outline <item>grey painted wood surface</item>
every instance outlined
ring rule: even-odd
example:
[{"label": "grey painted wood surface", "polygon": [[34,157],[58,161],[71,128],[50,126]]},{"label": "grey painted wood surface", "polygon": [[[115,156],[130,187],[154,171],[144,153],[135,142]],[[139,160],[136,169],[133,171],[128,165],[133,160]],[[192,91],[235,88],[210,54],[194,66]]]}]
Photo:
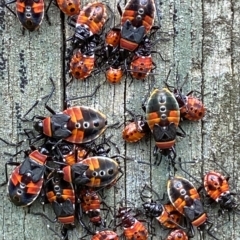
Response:
[{"label": "grey painted wood surface", "polygon": [[[188,80],[182,89],[186,93],[193,89],[202,92],[204,102],[207,108],[207,113],[203,120],[198,122],[183,122],[182,126],[188,135],[184,139],[178,137],[176,147],[177,155],[186,161],[200,160],[195,166],[186,165],[187,170],[201,181],[201,173],[210,170],[219,170],[218,166],[212,162],[214,154],[218,162],[231,176],[230,183],[233,191],[239,192],[239,166],[238,153],[240,149],[239,140],[239,86],[240,38],[239,34],[240,24],[240,2],[227,0],[219,1],[169,1],[157,5],[161,8],[162,22],[161,20],[162,31],[169,34],[159,33],[159,37],[163,38],[156,47],[166,61],[162,61],[158,54],[154,54],[157,71],[155,86],[161,88],[171,66],[173,68],[168,82],[174,84],[177,71],[183,79],[188,75]],[[49,76],[53,78],[56,85],[56,91],[49,104],[56,110],[61,110],[64,97],[63,90],[64,80],[69,81],[69,76],[65,73],[62,59],[64,55],[62,51],[63,41],[73,33],[69,28],[57,7],[52,6],[49,13],[51,26],[44,20],[39,31],[31,33],[27,32],[23,36],[19,22],[11,13],[4,8],[3,0],[1,0],[0,11],[0,36],[1,46],[0,50],[1,88],[0,96],[1,124],[0,129],[1,137],[12,142],[17,142],[23,137],[19,134],[25,128],[33,127],[21,122],[19,118],[34,102],[50,91]],[[111,85],[104,83],[94,97],[71,102],[72,105],[87,105],[98,109],[107,114],[110,123],[118,122],[125,122],[132,117],[123,110],[127,108],[138,114],[143,114],[141,107],[142,102],[151,85],[151,80],[143,82],[135,80],[129,87],[130,78],[118,85]],[[166,191],[167,169],[167,164],[164,160],[159,167],[127,161],[120,163],[126,174],[117,184],[117,188],[109,189],[106,201],[112,206],[122,199],[126,199],[136,205],[141,205],[138,191],[144,183],[149,183],[160,195]],[[16,207],[7,200],[6,187],[0,187],[1,195],[0,207],[1,215],[0,222],[1,226],[0,238],[9,240],[22,239],[28,240],[37,239],[58,239],[46,226],[48,222],[29,213],[28,209]],[[121,139],[121,129],[107,130],[106,135],[114,134],[112,140],[116,143],[122,153],[139,161],[154,162],[152,153],[154,142],[151,138],[145,139],[135,144],[127,144]],[[218,217],[216,208],[208,208],[210,219],[215,223],[216,236],[220,239],[240,239],[239,216],[232,213],[229,222],[227,214],[223,217]],[[66,88],[67,97],[80,96],[92,92],[97,84],[103,81],[105,77],[101,74],[92,77],[86,81],[75,81]],[[5,180],[4,163],[10,158],[4,152],[14,153],[19,150],[0,142],[1,164],[1,181]],[[34,110],[37,115],[48,115],[42,103]],[[29,212],[43,211],[39,203],[35,201]],[[79,228],[70,234],[70,239],[77,239],[83,230]],[[152,239],[159,239],[167,234],[156,224],[156,229],[159,235]],[[55,219],[50,206],[45,206],[45,212],[50,218]],[[113,0],[109,3],[116,13],[116,4]],[[173,13],[177,8],[177,21],[173,21]],[[172,35],[174,27],[179,32],[175,38]],[[51,227],[59,229],[60,225],[50,223]],[[199,238],[197,231],[194,240]],[[205,239],[211,239],[206,233]],[[17,161],[22,161],[19,155]],[[178,174],[184,176],[179,170]],[[111,153],[115,154],[113,148]]]}]

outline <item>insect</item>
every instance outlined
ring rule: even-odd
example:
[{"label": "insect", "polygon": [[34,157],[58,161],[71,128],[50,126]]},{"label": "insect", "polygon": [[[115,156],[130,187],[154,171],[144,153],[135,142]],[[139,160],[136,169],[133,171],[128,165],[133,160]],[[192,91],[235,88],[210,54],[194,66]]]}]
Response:
[{"label": "insect", "polygon": [[186,119],[192,121],[197,121],[202,119],[205,115],[206,109],[202,102],[197,98],[191,95],[191,92],[186,95],[185,106],[184,104],[181,108],[180,106],[180,114],[183,119]]},{"label": "insect", "polygon": [[120,81],[121,81],[124,74],[124,71],[121,66],[118,66],[115,68],[111,66],[106,70],[106,71],[105,75],[108,82],[114,84],[120,83]]},{"label": "insect", "polygon": [[[146,216],[152,218],[156,218],[156,219],[160,224],[162,226],[165,228],[169,229],[178,228],[184,228],[180,225],[183,219],[182,215],[181,215],[171,203],[162,204],[161,201],[164,199],[160,199],[158,193],[151,188],[150,188],[146,183],[144,187],[140,192],[140,196],[143,202],[144,202],[142,205]],[[146,190],[144,189],[148,189],[155,194],[158,198],[155,202],[152,198],[150,201],[145,201],[145,198],[150,198],[142,193]]]},{"label": "insect", "polygon": [[165,83],[168,88],[171,88],[174,95],[179,105],[180,110],[180,114],[181,118],[186,120],[195,121],[201,120],[204,116],[206,111],[206,109],[202,101],[193,95],[194,92],[200,93],[197,91],[191,91],[185,95],[182,92],[182,86],[183,86],[185,82],[179,87],[178,84],[179,80],[179,76],[177,79],[177,87],[170,86],[166,83]]},{"label": "insect", "polygon": [[[93,141],[97,138],[106,130],[107,124],[106,116],[99,111],[89,107],[83,106],[74,106],[76,107],[71,107],[65,110],[61,113],[56,113],[52,111],[53,115],[50,117],[38,117],[39,121],[34,126],[37,131],[46,136],[51,137],[57,139],[63,139],[68,142],[80,144],[81,143],[85,143]],[[50,109],[47,107],[48,111]]]},{"label": "insect", "polygon": [[109,83],[115,84],[120,82],[124,74],[124,69],[123,69],[121,60],[119,58],[119,51],[120,33],[120,29],[116,27],[115,27],[111,29],[106,33],[105,40],[104,44],[98,53],[97,52],[98,58],[98,66],[104,69],[105,74],[106,78]]},{"label": "insect", "polygon": [[202,232],[205,228],[208,223],[210,225],[208,229],[207,230],[208,234],[215,239],[217,239],[210,231],[213,225],[208,219],[208,217],[205,211],[204,210],[198,191],[190,181],[182,177],[178,177],[174,176],[176,177],[170,177],[167,184],[167,190],[169,199],[174,207],[191,222],[192,225],[196,227],[199,231],[201,235],[201,240],[202,238]]},{"label": "insect", "polygon": [[167,236],[166,240],[188,240],[188,236],[187,236],[186,232],[180,229],[176,229],[176,230],[171,231],[169,235]]},{"label": "insect", "polygon": [[65,225],[70,225],[74,226],[75,212],[75,193],[73,185],[71,179],[67,179],[67,176],[64,176],[65,172],[62,171],[57,169],[55,169],[47,176],[47,180],[45,184],[46,197],[51,204],[55,214],[56,214],[57,220],[59,222]]},{"label": "insect", "polygon": [[[32,32],[33,31],[37,30],[40,26],[42,22],[44,15],[44,1],[42,0],[36,0],[38,1],[32,0],[11,0],[7,2],[6,3],[6,7],[16,16],[17,16],[20,22],[24,28]],[[16,13],[12,11],[12,10],[8,5],[13,3],[16,2]]]},{"label": "insect", "polygon": [[210,171],[205,174],[203,181],[204,183],[204,187],[206,192],[209,197],[220,205],[220,209],[219,212],[222,213],[226,210],[231,211],[231,210],[235,211],[239,213],[237,210],[239,204],[236,203],[235,199],[232,198],[232,195],[236,195],[236,193],[234,193],[230,192],[229,184],[228,181],[230,177],[225,177],[219,173],[215,171]]},{"label": "insect", "polygon": [[[34,116],[31,122],[35,118],[39,120],[34,123],[34,129],[41,134],[36,137],[36,141],[42,138],[47,137],[53,138],[59,140],[59,141],[64,140],[71,143],[81,144],[91,142],[97,138],[106,130],[107,126],[107,120],[105,115],[99,111],[95,109],[85,106],[77,106],[68,108],[62,112],[57,113],[51,108],[47,104],[55,89],[54,82],[50,77],[51,82],[53,86],[51,93],[47,95],[47,99],[45,103],[45,108],[53,115],[48,117],[40,116]],[[37,105],[39,101],[37,101],[27,112],[22,119],[24,121],[30,121],[26,117],[33,108]],[[99,86],[95,89],[99,88]]]},{"label": "insect", "polygon": [[[31,205],[35,201],[39,195],[41,191],[43,183],[43,179],[45,170],[45,164],[48,158],[48,151],[43,147],[39,150],[37,150],[32,147],[31,151],[25,151],[25,155],[23,163],[8,161],[5,165],[6,182],[2,183],[1,186],[8,184],[7,190],[8,192],[8,196],[11,202],[13,202],[17,206],[21,206],[23,207]],[[17,166],[12,172],[8,180],[7,165],[13,165]]]},{"label": "insect", "polygon": [[[162,89],[155,89],[151,94],[146,105],[146,120],[149,127],[153,135],[155,142],[154,155],[156,155],[158,150],[163,155],[168,156],[173,162],[176,157],[176,153],[174,147],[177,135],[184,137],[186,133],[181,129],[179,125],[180,117],[180,112],[178,104],[174,96],[166,87]],[[177,129],[178,125],[183,133],[178,132]],[[161,158],[158,164],[160,164]],[[173,154],[173,156],[170,155]]]},{"label": "insect", "polygon": [[95,63],[95,59],[94,52],[90,52],[86,54],[83,54],[79,48],[78,50],[74,52],[70,62],[70,68],[69,73],[76,79],[84,80],[90,76],[94,68]]},{"label": "insect", "polygon": [[148,37],[144,37],[143,41],[140,43],[138,49],[135,51],[134,56],[130,64],[130,73],[133,78],[140,80],[146,79],[147,76],[151,73],[155,66],[155,64],[152,59],[151,53],[153,52],[152,49],[152,44],[149,38]]},{"label": "insect", "polygon": [[140,140],[144,137],[146,133],[150,131],[146,122],[146,121],[143,120],[143,117],[139,120],[138,121],[135,115],[134,118],[130,123],[126,125],[122,132],[122,137],[126,142],[130,142],[130,143],[139,141]]},{"label": "insect", "polygon": [[95,60],[96,62],[95,54],[95,50],[100,41],[99,37],[96,35],[92,35],[94,36],[89,37],[87,45],[84,45],[80,48],[75,49],[71,58],[69,66],[70,68],[69,72],[74,78],[83,80],[89,77],[91,74],[95,66]]},{"label": "insect", "polygon": [[[62,12],[68,16],[71,16],[78,15],[80,11],[81,4],[79,0],[56,0],[57,5]],[[53,0],[51,0],[48,5],[46,11],[46,16],[47,14],[49,9],[51,4],[52,4]]]},{"label": "insect", "polygon": [[[203,182],[202,186],[205,190],[208,198],[209,198],[210,202],[214,202],[218,203],[220,207],[219,211],[219,215],[224,213],[226,211],[228,212],[229,220],[230,218],[229,211],[234,211],[235,213],[240,214],[238,207],[239,205],[236,201],[232,196],[237,194],[238,193],[230,192],[230,187],[228,182],[230,178],[230,177],[224,169],[215,160],[214,163],[219,166],[222,170],[222,171],[226,173],[226,177],[219,173],[220,172],[213,171],[209,171],[201,178],[203,178]],[[197,181],[197,180],[182,167],[181,162],[181,158],[179,158],[180,166],[181,170],[191,177]],[[193,160],[192,162],[188,162],[191,163],[195,163]]]},{"label": "insect", "polygon": [[143,223],[138,220],[132,215],[129,213],[133,210],[130,208],[124,207],[120,207],[116,216],[116,218],[121,218],[120,224],[119,222],[116,227],[121,226],[123,227],[124,231],[124,235],[126,239],[127,240],[131,240],[135,239],[142,240],[147,240],[148,238],[148,233],[147,229],[143,224]]},{"label": "insect", "polygon": [[69,21],[69,25],[74,27],[75,28],[75,32],[73,37],[71,38],[72,42],[72,49],[81,48],[85,45],[88,45],[88,41],[91,36],[94,35],[100,35],[102,31],[102,29],[105,23],[108,18],[107,9],[106,5],[100,2],[94,1],[96,2],[89,3],[85,6],[83,7],[78,16],[75,25],[70,22]]},{"label": "insect", "polygon": [[75,144],[67,143],[68,142],[64,142],[57,144],[56,150],[56,154],[59,158],[60,156],[60,161],[62,161],[68,165],[70,165],[70,166],[78,162],[80,162],[85,158],[88,156],[88,152],[86,148],[81,146],[81,147]]},{"label": "insect", "polygon": [[182,219],[182,216],[176,209],[172,204],[167,204],[161,205],[163,204],[155,202],[151,201],[153,202],[145,202],[143,205],[143,207],[145,211],[146,216],[153,218],[156,218],[159,223],[164,227],[168,228],[172,228],[181,227],[179,224]]},{"label": "insect", "polygon": [[118,233],[113,232],[115,231],[107,230],[101,230],[103,231],[96,232],[96,234],[92,236],[91,240],[119,240],[119,238],[117,234]]},{"label": "insect", "polygon": [[113,28],[106,33],[105,40],[105,46],[106,44],[105,48],[107,48],[106,51],[109,54],[105,54],[109,56],[110,55],[109,52],[111,53],[113,50],[119,46],[121,36],[120,29],[115,27],[116,28]]},{"label": "insect", "polygon": [[[62,168],[64,175],[63,179],[69,182],[73,182],[76,186],[78,188],[82,186],[85,186],[93,188],[98,188],[109,187],[113,185],[122,177],[123,173],[117,161],[111,158],[103,156],[93,156],[84,159],[80,162],[74,164],[70,166],[68,165]],[[65,163],[57,162],[61,164],[65,165]],[[119,175],[120,172],[120,177]]]},{"label": "insect", "polygon": [[[82,221],[83,214],[82,213],[86,214],[89,218],[89,221],[94,224],[94,225],[99,227],[104,226],[105,226],[105,220],[102,218],[101,213],[101,204],[104,203],[101,199],[100,195],[95,191],[91,189],[81,189],[79,195],[78,193],[78,198],[80,202],[79,217],[79,221]],[[106,210],[110,210],[108,209],[103,209]]]},{"label": "insect", "polygon": [[[81,181],[75,180],[76,184],[80,183],[80,186],[83,178],[84,177],[86,181],[84,185],[90,187],[96,188],[100,188],[108,186],[111,186],[116,183],[116,182],[123,174],[123,173],[117,161],[112,158],[111,158],[104,156],[92,156],[94,157],[89,157],[82,160],[80,164],[82,164],[89,167],[88,168],[85,172],[84,171],[83,177],[79,179]],[[71,167],[73,167],[78,164],[76,164]],[[121,176],[118,176],[120,172]]]},{"label": "insect", "polygon": [[150,31],[153,26],[154,21],[156,12],[155,4],[153,0],[129,0],[126,4],[123,13],[118,3],[118,9],[121,16],[121,33],[120,46],[121,48],[131,52],[135,51],[139,44],[143,39],[144,36]]}]

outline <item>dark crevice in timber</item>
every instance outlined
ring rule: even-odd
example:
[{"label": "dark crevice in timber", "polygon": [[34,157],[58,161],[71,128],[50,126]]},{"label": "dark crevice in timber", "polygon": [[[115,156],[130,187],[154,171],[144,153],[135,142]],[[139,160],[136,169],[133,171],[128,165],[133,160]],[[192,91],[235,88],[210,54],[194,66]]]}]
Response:
[{"label": "dark crevice in timber", "polygon": [[[202,14],[202,43],[201,48],[202,46],[201,53],[202,58],[201,65],[201,73],[202,77],[201,82],[201,88],[202,98],[203,104],[204,102],[204,87],[205,89],[204,82],[204,68],[203,70],[204,64],[204,42],[205,38],[204,25],[204,3],[202,0],[202,10],[201,8]],[[201,120],[201,142],[202,142],[201,147],[201,151],[203,154],[204,148],[204,133],[203,135],[204,127],[204,121]],[[204,160],[202,165],[201,163],[201,174],[203,177],[204,165]]]},{"label": "dark crevice in timber", "polygon": [[20,75],[20,89],[21,93],[24,93],[25,86],[28,84],[27,73],[27,67],[25,63],[25,54],[24,50],[21,50],[19,54],[20,62],[19,60],[20,66],[19,71],[18,71]]},{"label": "dark crevice in timber", "polygon": [[66,94],[66,59],[66,30],[65,21],[65,17],[64,13],[61,12],[60,15],[61,22],[62,40],[62,82],[63,80],[62,85],[63,85],[62,90],[62,106],[65,106]]}]

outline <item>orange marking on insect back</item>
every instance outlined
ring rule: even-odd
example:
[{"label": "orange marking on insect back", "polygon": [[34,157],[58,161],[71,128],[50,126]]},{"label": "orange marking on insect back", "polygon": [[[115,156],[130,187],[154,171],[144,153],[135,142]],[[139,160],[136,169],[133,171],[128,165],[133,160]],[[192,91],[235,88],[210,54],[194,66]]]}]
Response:
[{"label": "orange marking on insect back", "polygon": [[41,165],[44,165],[46,161],[47,157],[46,155],[42,154],[37,150],[33,151],[33,152],[29,154],[29,158],[30,158],[35,161]]},{"label": "orange marking on insect back", "polygon": [[207,215],[208,214],[204,213],[202,215],[195,220],[191,222],[192,225],[196,227],[199,227],[200,226],[207,221]]},{"label": "orange marking on insect back", "polygon": [[13,171],[11,175],[11,180],[15,187],[20,181],[21,183],[22,175],[19,174],[19,170],[20,166],[16,167]]},{"label": "orange marking on insect back", "polygon": [[99,169],[100,167],[98,158],[93,157],[91,158],[91,162],[92,164],[94,169]]},{"label": "orange marking on insect back", "polygon": [[150,112],[152,113],[148,113],[147,117],[147,121],[150,129],[152,130],[154,125],[159,123],[161,119],[160,118],[157,112]]},{"label": "orange marking on insect back", "polygon": [[176,126],[178,126],[180,119],[180,111],[169,111],[168,118],[169,122],[171,122],[175,123]]},{"label": "orange marking on insect back", "polygon": [[16,4],[16,11],[22,13],[24,13],[26,8],[26,6],[25,2],[23,2],[17,1]]},{"label": "orange marking on insect back", "polygon": [[158,148],[161,149],[171,149],[174,145],[176,140],[175,139],[171,141],[157,142],[155,143]]},{"label": "orange marking on insect back", "polygon": [[70,224],[74,223],[74,215],[70,215],[72,216],[62,217],[58,217],[58,221],[63,224]]},{"label": "orange marking on insect back", "polygon": [[43,125],[43,134],[50,137],[52,136],[51,121],[51,117],[47,117],[42,121]]},{"label": "orange marking on insect back", "polygon": [[90,182],[86,184],[86,186],[95,187],[96,187],[100,186],[101,182],[101,179],[96,178],[92,177],[90,180]]},{"label": "orange marking on insect back", "polygon": [[63,161],[67,164],[71,166],[72,165],[76,163],[75,155],[73,152],[72,154],[66,155],[63,156]]},{"label": "orange marking on insect back", "polygon": [[74,113],[70,116],[74,115],[75,117],[75,121],[78,120],[78,121],[82,119],[83,119],[83,117],[82,113],[81,108],[77,107],[72,107],[71,110],[72,108],[72,113]]},{"label": "orange marking on insect back", "polygon": [[34,194],[34,195],[40,192],[40,191],[42,187],[43,179],[41,179],[36,183],[31,182],[27,184],[27,193],[30,194]]},{"label": "orange marking on insect back", "polygon": [[110,30],[107,34],[105,38],[105,43],[113,47],[117,47],[120,41],[120,29],[118,30]]},{"label": "orange marking on insect back", "polygon": [[62,170],[64,174],[63,175],[63,179],[68,182],[71,183],[72,181],[71,167],[69,166],[67,166],[62,169]]},{"label": "orange marking on insect back", "polygon": [[173,204],[176,209],[182,214],[183,214],[183,210],[185,205],[186,207],[186,202],[181,198],[179,196],[178,200],[177,198]]},{"label": "orange marking on insect back", "polygon": [[122,38],[120,40],[120,47],[129,51],[132,52],[138,47],[138,44]]},{"label": "orange marking on insect back", "polygon": [[189,191],[190,197],[193,199],[200,199],[199,192],[198,194],[197,189],[193,188],[192,187]]},{"label": "orange marking on insect back", "polygon": [[33,12],[37,14],[39,13],[43,13],[44,9],[44,1],[43,0],[39,0],[38,4],[37,2],[36,4],[33,0],[33,6],[32,4]]},{"label": "orange marking on insect back", "polygon": [[78,50],[73,56],[70,62],[70,71],[69,71],[74,78],[81,80],[83,80],[90,76],[91,73],[94,67],[94,65],[95,59],[94,54],[89,56],[87,55],[82,54],[80,50]]},{"label": "orange marking on insect back", "polygon": [[56,197],[53,191],[48,192],[46,194],[47,198],[50,203],[54,201],[55,201]]},{"label": "orange marking on insect back", "polygon": [[82,141],[84,137],[84,132],[78,129],[74,129],[72,132],[72,135],[65,139],[65,140],[70,142],[73,143],[82,143]]},{"label": "orange marking on insect back", "polygon": [[74,203],[75,201],[75,195],[73,189],[63,189],[62,194],[63,199],[65,200],[70,199],[70,201]]},{"label": "orange marking on insect back", "polygon": [[213,171],[211,171],[207,173],[204,178],[204,187],[210,197],[216,201],[217,201],[221,194],[224,193],[229,192],[229,185],[225,177],[218,173]]},{"label": "orange marking on insect back", "polygon": [[121,80],[124,74],[123,69],[122,71],[121,67],[117,68],[117,69],[110,67],[106,72],[106,78],[108,81],[109,82],[113,84],[119,83]]}]

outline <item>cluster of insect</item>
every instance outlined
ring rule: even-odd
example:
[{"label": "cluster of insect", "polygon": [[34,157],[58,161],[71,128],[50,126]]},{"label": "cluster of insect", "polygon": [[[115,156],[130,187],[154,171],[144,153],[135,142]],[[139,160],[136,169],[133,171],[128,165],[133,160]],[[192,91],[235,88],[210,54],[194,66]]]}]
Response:
[{"label": "cluster of insect", "polygon": [[[162,227],[171,231],[165,238],[169,240],[178,239],[186,240],[194,236],[194,226],[198,229],[202,239],[202,234],[205,229],[212,238],[219,239],[210,231],[213,225],[204,209],[199,190],[188,179],[170,174],[167,185],[168,200],[165,204],[156,191],[147,185],[140,189],[140,197],[144,203],[138,208],[132,208],[125,206],[121,203],[118,209],[109,206],[104,200],[104,195],[111,187],[115,186],[124,173],[120,165],[122,159],[127,159],[119,151],[116,145],[112,142],[110,137],[105,137],[105,131],[109,126],[105,114],[95,109],[85,106],[68,107],[62,113],[57,113],[47,104],[54,91],[54,83],[52,79],[53,90],[46,98],[45,107],[52,114],[50,117],[38,116],[29,119],[28,115],[38,103],[34,103],[21,120],[34,122],[34,129],[25,131],[29,145],[29,149],[19,151],[14,157],[24,152],[25,156],[22,162],[8,161],[5,166],[6,181],[2,185],[7,184],[9,200],[17,206],[30,206],[38,197],[42,204],[50,203],[56,216],[56,221],[62,224],[62,228],[60,234],[50,227],[52,231],[62,239],[68,239],[68,231],[74,229],[77,222],[85,229],[86,234],[80,238],[85,239],[90,236],[94,240],[103,239],[107,240],[128,239],[139,239],[144,240],[154,236],[154,229],[149,227],[149,218],[152,222],[155,217]],[[122,11],[119,3],[117,7],[121,19],[119,24],[106,31],[111,23],[113,16],[113,10],[106,4],[99,1],[89,3],[81,8],[78,0],[55,0],[61,11],[69,17],[68,23],[74,30],[74,34],[69,40],[69,45],[67,57],[69,72],[73,79],[86,79],[96,72],[104,72],[108,83],[119,83],[125,74],[132,79],[145,80],[149,74],[154,74],[155,65],[152,59],[153,47],[156,42],[152,40],[159,28],[153,25],[156,13],[156,8],[154,0],[129,0]],[[139,141],[148,133],[152,134],[155,142],[153,153],[156,157],[156,165],[160,164],[163,156],[169,160],[169,174],[172,168],[176,171],[176,164],[186,173],[175,151],[176,136],[185,137],[185,132],[180,126],[180,121],[197,121],[203,118],[206,110],[201,100],[194,96],[194,90],[184,95],[180,87],[172,87],[166,83],[165,88],[153,90],[143,107],[146,115],[138,116],[129,111],[133,117],[132,121],[126,125],[122,132],[123,139],[129,143],[134,143]],[[203,178],[201,186],[211,200],[219,203],[221,213],[232,210],[238,213],[238,206],[229,189],[228,177],[214,171],[209,171]],[[44,15],[44,1],[26,0],[7,1],[6,7],[11,11],[9,4],[16,2],[16,14],[25,29],[33,31],[39,28]],[[108,156],[112,145],[116,148],[117,154],[113,156]],[[8,178],[8,165],[16,166]],[[38,211],[35,215],[39,215],[52,221],[49,217]],[[53,0],[48,5],[45,14],[49,21],[48,12]],[[154,194],[158,197],[154,200],[148,193]],[[107,224],[109,218],[115,219]],[[100,143],[95,142],[101,138]],[[33,131],[38,132],[36,136]]]},{"label": "cluster of insect", "polygon": [[[123,12],[119,3],[117,7],[121,17],[120,24],[110,28],[114,15],[112,9],[106,4],[98,1],[87,4],[80,9],[80,4],[78,0],[72,0],[68,1],[58,0],[56,2],[62,12],[68,16],[68,23],[74,30],[74,34],[68,41],[70,46],[67,53],[67,68],[72,79],[77,79],[84,80],[99,72],[104,72],[106,76],[107,81],[114,84],[120,82],[124,75],[128,75],[133,79],[143,80],[156,68],[151,55],[154,51],[152,49],[156,42],[153,43],[152,37],[159,27],[153,25],[156,12],[154,1],[129,1],[126,5]],[[16,0],[7,2],[6,7],[17,16],[24,28],[33,31],[39,28],[44,16],[44,1],[22,1]],[[48,12],[53,1],[51,0],[48,5],[45,14],[46,19],[50,22]],[[16,1],[16,13],[8,6]]]}]

